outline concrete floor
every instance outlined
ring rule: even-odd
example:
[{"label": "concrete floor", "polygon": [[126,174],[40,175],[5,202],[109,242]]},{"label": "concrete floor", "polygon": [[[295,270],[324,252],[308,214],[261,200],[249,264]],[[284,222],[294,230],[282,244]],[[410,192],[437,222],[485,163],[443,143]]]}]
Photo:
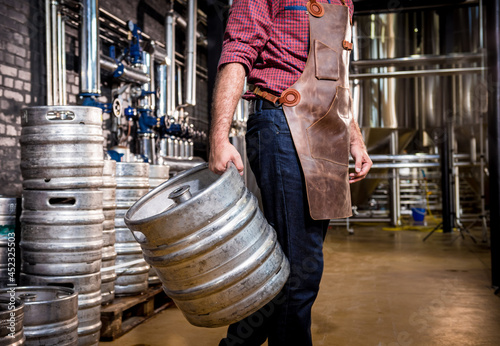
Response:
[{"label": "concrete floor", "polygon": [[[312,328],[314,345],[370,345],[375,346],[440,345],[500,345],[500,298],[494,295],[490,287],[490,256],[487,247],[473,244],[470,238],[463,240],[455,234],[434,233],[425,243],[421,241],[426,233],[415,230],[395,231],[384,230],[380,227],[355,227],[355,234],[349,235],[345,228],[334,228],[330,230],[325,243],[325,270],[319,296],[313,309],[313,324]],[[226,328],[207,329],[190,326],[177,308],[169,308],[113,342],[104,342],[100,345],[139,346],[203,346],[216,345],[225,334]]]}]

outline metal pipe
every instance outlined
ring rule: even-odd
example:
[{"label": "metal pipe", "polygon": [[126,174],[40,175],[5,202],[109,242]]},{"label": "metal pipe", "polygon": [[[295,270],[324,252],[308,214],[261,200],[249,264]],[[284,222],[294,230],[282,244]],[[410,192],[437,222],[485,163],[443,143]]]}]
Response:
[{"label": "metal pipe", "polygon": [[442,142],[440,147],[441,155],[441,178],[442,200],[443,228],[443,233],[451,233],[454,223],[451,200],[452,199],[450,187],[451,185],[450,172],[451,174],[450,161],[450,143],[449,136],[450,132],[448,123],[443,127],[444,132],[442,138]]},{"label": "metal pipe", "polygon": [[[154,66],[154,50],[153,52],[149,54],[148,65],[149,63],[149,76],[150,80],[149,82],[150,90],[154,92],[156,91],[156,86],[155,81],[156,83],[155,72],[156,72]],[[150,100],[151,110],[154,112],[156,109],[156,96],[157,95],[154,94],[150,95]]]},{"label": "metal pipe", "polygon": [[489,70],[488,109],[488,147],[489,151],[490,213],[490,231],[492,275],[492,284],[496,289],[498,294],[500,285],[500,234],[498,230],[500,229],[500,161],[499,157],[500,153],[500,0],[491,0],[485,2],[486,9],[488,65]]},{"label": "metal pipe", "polygon": [[428,1],[399,1],[392,4],[387,2],[360,1],[356,8],[356,15],[382,13],[406,11],[411,11],[435,9],[453,6],[459,6],[464,7],[477,5],[478,0],[464,0],[460,1],[436,1],[432,3]]},{"label": "metal pipe", "polygon": [[[146,83],[150,81],[150,77],[140,70],[130,67],[125,67],[123,73],[119,78],[121,80],[140,83]],[[114,72],[118,68],[118,64],[112,59],[106,56],[101,56],[100,61],[100,66],[104,70],[110,72]]]},{"label": "metal pipe", "polygon": [[[127,26],[127,22],[117,17],[104,9],[100,8],[99,11],[104,17],[106,17],[117,24],[122,25],[125,29]],[[207,41],[201,33],[197,31],[196,34],[197,40],[197,44],[205,48],[209,45]],[[183,17],[178,14],[175,14],[176,23],[182,28],[184,29],[187,27],[187,23]],[[147,40],[153,40],[150,36],[145,33],[141,32],[142,37]],[[121,29],[123,30],[118,29],[118,31],[126,36],[128,31],[129,30]],[[162,42],[155,42],[160,47],[165,48]]]},{"label": "metal pipe", "polygon": [[167,84],[167,116],[174,116],[176,103],[175,100],[175,87],[176,89],[175,80],[175,75],[176,71],[175,62],[175,15],[172,7],[168,12],[166,16],[165,22],[166,38],[166,52],[167,78],[166,76]]},{"label": "metal pipe", "polygon": [[[195,42],[199,45],[206,48],[208,45],[207,39],[205,39],[203,35],[198,31],[196,31],[196,38]],[[181,16],[180,15],[176,15],[176,24],[180,26],[181,28],[186,29],[188,24],[187,23],[185,19]]]},{"label": "metal pipe", "polygon": [[66,57],[65,30],[65,26],[66,22],[65,18],[62,18],[61,27],[60,26],[61,44],[60,44],[62,67],[61,75],[62,99],[61,104],[63,105],[67,105],[67,96],[66,75],[67,71],[66,70]]},{"label": "metal pipe", "polygon": [[177,103],[180,105],[182,105],[183,98],[182,97],[182,71],[181,66],[177,65]]},{"label": "metal pipe", "polygon": [[[142,66],[142,72],[147,76],[149,76],[149,80],[142,84],[142,90],[148,92],[154,90],[154,76],[151,76],[151,73],[153,73],[152,62],[152,55],[144,50],[142,53],[142,58],[143,62],[141,68]],[[140,108],[154,110],[153,103],[153,99],[154,99],[153,95],[148,95],[140,99],[139,104]]]},{"label": "metal pipe", "polygon": [[58,92],[58,105],[64,105],[65,103],[64,86],[63,82],[65,74],[65,67],[63,64],[63,57],[65,54],[64,48],[63,25],[62,15],[59,10],[57,13],[57,58],[56,60],[58,65],[57,74],[58,88],[57,86]]},{"label": "metal pipe", "polygon": [[480,62],[484,55],[480,53],[456,53],[458,54],[444,55],[424,55],[407,57],[384,59],[359,60],[352,62],[352,66],[360,68],[389,67],[403,67],[420,65],[418,66],[427,65],[445,64],[469,62]]},{"label": "metal pipe", "polygon": [[[439,159],[440,155],[420,154],[416,154],[414,155],[370,155],[370,159],[373,161],[394,160],[406,161],[431,160],[435,160]],[[470,160],[470,155],[468,154],[454,154],[453,157],[455,159],[459,159]]]},{"label": "metal pipe", "polygon": [[[460,183],[459,174],[460,168],[455,163],[453,159],[451,162],[452,186],[452,193],[454,204],[453,208],[455,213],[455,219],[460,220]],[[451,142],[450,151],[451,157],[455,157],[454,156],[457,150],[457,144],[455,136],[455,129],[454,122],[450,122],[449,128],[450,128],[449,134],[450,138],[450,144]]]},{"label": "metal pipe", "polygon": [[[440,155],[433,155],[426,154],[422,155],[370,155],[370,157],[373,162],[382,161],[421,161],[423,160],[428,161],[440,159]],[[465,162],[455,162],[455,164],[462,166],[466,164],[471,164],[471,156],[468,154],[454,154],[453,156],[454,160],[465,160]],[[409,163],[405,166],[398,166],[399,168],[406,167],[417,167],[415,166],[411,166],[415,163]],[[353,160],[351,157],[350,161],[353,162]],[[402,165],[406,165],[403,162]],[[476,163],[473,165],[477,165]]]},{"label": "metal pipe", "polygon": [[52,56],[51,25],[51,0],[45,0],[45,17],[46,31],[45,35],[46,41],[46,82],[47,86],[46,90],[47,94],[47,105],[54,105],[52,83]]},{"label": "metal pipe", "polygon": [[[392,169],[393,176],[390,180],[391,200],[391,224],[395,226],[401,225],[400,224],[401,211],[400,206],[400,186],[399,171],[397,167]],[[390,143],[390,147],[391,155],[397,155],[399,150],[398,132],[399,131],[395,130],[391,132]]]},{"label": "metal pipe", "polygon": [[[383,169],[404,168],[425,168],[438,167],[441,165],[437,162],[426,162],[422,163],[381,163],[379,164],[375,163],[372,165],[372,169]],[[355,167],[354,163],[349,165],[350,169]],[[366,177],[370,177],[371,172],[370,174]]]},{"label": "metal pipe", "polygon": [[[392,222],[390,218],[370,218],[354,217],[350,217],[352,218],[347,218],[352,222],[368,222],[372,223],[373,222],[388,223]],[[343,221],[348,219],[338,219],[336,220],[332,220],[330,221],[330,225],[337,225],[345,223],[345,221]]]},{"label": "metal pipe", "polygon": [[99,15],[97,0],[81,0],[81,24],[80,57],[81,64],[80,75],[80,93],[85,94],[98,95],[101,93],[100,86],[100,68],[99,57],[100,51],[99,28]]},{"label": "metal pipe", "polygon": [[53,99],[54,105],[59,105],[60,101],[58,97],[58,57],[57,34],[57,11],[58,1],[52,1],[51,6],[51,40],[52,62],[52,89]]},{"label": "metal pipe", "polygon": [[[166,56],[166,51],[164,47],[162,48],[161,44],[157,42],[155,43],[157,43],[157,47],[156,47],[154,56],[155,60],[159,63],[164,63],[167,55]],[[175,52],[176,58],[176,66],[178,66],[185,67],[185,62],[184,64],[185,59],[184,55],[179,52]],[[207,78],[205,73],[208,73],[208,69],[198,64],[197,65],[197,75],[201,77]],[[200,73],[201,70],[204,73]]]},{"label": "metal pipe", "polygon": [[388,161],[390,160],[407,161],[432,160],[438,160],[440,156],[438,155],[421,154],[417,155],[370,155],[370,158],[373,162],[378,161]]},{"label": "metal pipe", "polygon": [[[485,168],[487,160],[485,153],[485,147],[484,143],[485,139],[483,126],[484,120],[484,115],[486,111],[481,108],[479,111],[479,152],[480,174],[481,208],[482,234],[482,242],[489,242],[488,229],[486,215],[487,215],[486,208],[485,174]],[[484,29],[485,29],[483,0],[479,0],[479,5],[479,44],[480,52],[484,53],[485,49]],[[486,54],[482,54],[481,67],[486,66]],[[483,83],[486,80],[484,71],[481,76]]]},{"label": "metal pipe", "polygon": [[352,80],[359,79],[371,79],[394,78],[406,78],[421,77],[427,75],[437,76],[452,75],[468,73],[480,73],[487,70],[482,67],[469,67],[467,68],[451,68],[447,69],[427,70],[401,71],[390,72],[382,73],[373,73],[355,74],[351,74],[349,78]]},{"label": "metal pipe", "polygon": [[160,64],[157,68],[158,86],[158,114],[159,116],[163,116],[167,114],[166,102],[167,100],[167,84],[166,80],[167,66],[163,63],[164,64]]},{"label": "metal pipe", "polygon": [[197,14],[197,0],[188,0],[188,23],[186,35],[186,81],[185,102],[187,105],[194,106],[196,105],[196,55],[197,51],[196,36]]}]

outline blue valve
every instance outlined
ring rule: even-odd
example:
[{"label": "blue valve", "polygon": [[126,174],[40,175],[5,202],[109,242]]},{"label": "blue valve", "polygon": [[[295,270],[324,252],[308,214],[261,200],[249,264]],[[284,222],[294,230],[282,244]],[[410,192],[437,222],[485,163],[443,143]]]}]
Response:
[{"label": "blue valve", "polygon": [[130,63],[134,65],[137,64],[141,64],[142,62],[142,49],[140,45],[141,36],[140,31],[141,31],[139,27],[134,23],[131,21],[129,21],[128,24],[129,29],[132,34],[132,39],[131,39],[129,47],[130,51]]},{"label": "blue valve", "polygon": [[121,162],[122,158],[125,155],[122,153],[118,153],[117,151],[113,150],[108,150],[108,152],[107,152],[110,156],[112,160],[119,162]]},{"label": "blue valve", "polygon": [[111,113],[112,111],[112,103],[104,103],[98,101],[94,98],[99,96],[99,94],[85,93],[83,93],[79,95],[82,99],[83,97],[82,105],[85,106],[93,107],[97,107],[102,109],[103,113]]},{"label": "blue valve", "polygon": [[117,68],[113,73],[113,77],[115,78],[119,78],[124,72],[124,66],[121,62],[117,62]]},{"label": "blue valve", "polygon": [[124,113],[125,116],[129,121],[137,115],[137,112],[135,108],[128,106],[130,107],[125,108]]}]

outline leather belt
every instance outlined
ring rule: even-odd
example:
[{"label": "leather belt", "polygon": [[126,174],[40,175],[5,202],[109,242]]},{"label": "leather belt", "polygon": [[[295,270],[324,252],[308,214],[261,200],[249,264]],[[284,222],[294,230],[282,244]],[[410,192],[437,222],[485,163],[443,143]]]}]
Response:
[{"label": "leather belt", "polygon": [[259,98],[248,101],[250,102],[249,103],[249,107],[250,113],[254,113],[259,111],[263,109],[282,109],[282,105],[277,105],[265,99]]}]

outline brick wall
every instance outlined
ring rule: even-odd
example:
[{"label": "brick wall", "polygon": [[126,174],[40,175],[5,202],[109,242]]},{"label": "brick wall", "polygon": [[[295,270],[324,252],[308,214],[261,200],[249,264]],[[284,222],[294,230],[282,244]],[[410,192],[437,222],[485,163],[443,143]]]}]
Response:
[{"label": "brick wall", "polygon": [[12,196],[19,195],[21,191],[20,155],[19,137],[20,133],[20,110],[26,106],[41,104],[44,97],[43,93],[45,89],[41,82],[44,78],[43,61],[43,40],[44,24],[43,15],[40,11],[39,5],[36,1],[22,0],[11,1],[7,0],[0,0],[0,29],[2,33],[0,37],[0,194]]},{"label": "brick wall", "polygon": [[[23,107],[42,105],[46,104],[45,45],[45,0],[0,0],[0,66],[0,195],[19,196],[22,190],[22,181],[20,169],[20,152],[19,139],[21,131],[20,124],[20,112]],[[99,6],[123,20],[134,20],[151,38],[165,44],[164,18],[167,8],[165,0],[99,0]],[[78,30],[66,25],[66,56],[68,104],[73,105],[78,104],[79,81]],[[199,106],[192,110],[193,116],[202,120],[195,123],[199,129],[207,131],[208,103],[206,81],[199,81],[197,89]],[[109,102],[111,86],[105,80],[100,101]],[[201,50],[198,54],[198,63],[206,67],[206,54]],[[109,116],[104,116],[105,126],[110,126]],[[176,40],[182,44],[183,35]],[[109,133],[105,127],[105,133]]]}]

